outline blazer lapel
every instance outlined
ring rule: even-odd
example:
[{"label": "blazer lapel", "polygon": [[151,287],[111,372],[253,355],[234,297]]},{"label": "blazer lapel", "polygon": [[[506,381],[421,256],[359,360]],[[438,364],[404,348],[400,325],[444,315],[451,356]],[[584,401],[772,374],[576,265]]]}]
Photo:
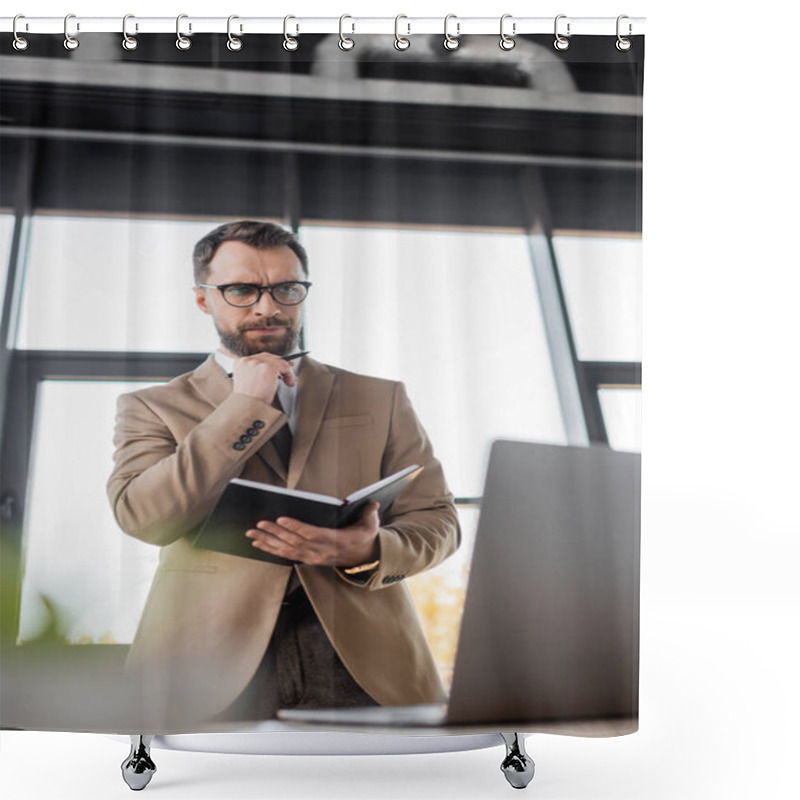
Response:
[{"label": "blazer lapel", "polygon": [[[288,485],[288,475],[284,464],[271,440],[258,450],[258,455],[278,476],[282,481]],[[292,458],[293,458],[294,447],[293,443]]]},{"label": "blazer lapel", "polygon": [[221,404],[232,392],[232,382],[216,361],[212,354],[192,373],[189,381],[208,403],[215,408]]},{"label": "blazer lapel", "polygon": [[310,452],[319,430],[334,382],[334,375],[324,365],[305,356],[299,372],[298,403],[296,422],[287,484],[288,488],[295,488],[301,476]]}]

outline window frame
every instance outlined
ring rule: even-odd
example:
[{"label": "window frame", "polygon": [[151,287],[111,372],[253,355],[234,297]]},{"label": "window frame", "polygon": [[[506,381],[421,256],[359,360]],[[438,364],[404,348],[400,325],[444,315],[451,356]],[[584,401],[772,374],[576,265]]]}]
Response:
[{"label": "window frame", "polygon": [[[87,211],[40,209],[35,208],[36,178],[42,171],[37,161],[38,139],[26,142],[16,178],[14,226],[0,328],[3,384],[2,411],[3,420],[2,437],[0,508],[4,528],[3,542],[19,555],[10,591],[17,603],[12,615],[18,631],[22,584],[22,539],[29,474],[35,407],[29,404],[42,380],[168,380],[195,367],[208,353],[94,352],[8,349],[9,333],[13,327],[24,260],[25,240],[33,213],[48,213],[88,215]],[[544,191],[545,183],[539,170],[530,167],[521,174],[520,183],[508,183],[507,190],[520,197],[527,221],[525,231],[531,242],[531,266],[536,276],[542,309],[556,333],[550,342],[551,360],[563,379],[564,410],[571,402],[576,429],[586,431],[583,439],[579,433],[567,439],[574,444],[609,444],[597,392],[601,383],[641,386],[641,364],[620,362],[581,362],[577,356],[552,241],[553,235]],[[291,189],[301,184],[297,157],[287,155],[283,204],[286,222],[296,233],[302,225],[331,225],[328,220],[304,217],[300,193]],[[131,216],[164,219],[197,219],[197,215],[161,215],[139,213]],[[456,497],[458,505],[479,506],[480,497]],[[417,224],[398,223],[404,227],[418,228]],[[462,229],[487,230],[470,225]],[[98,216],[119,216],[98,211]],[[546,253],[544,258],[536,258],[534,253]],[[88,645],[84,647],[110,647],[106,645]],[[509,225],[501,230],[519,229]]]}]

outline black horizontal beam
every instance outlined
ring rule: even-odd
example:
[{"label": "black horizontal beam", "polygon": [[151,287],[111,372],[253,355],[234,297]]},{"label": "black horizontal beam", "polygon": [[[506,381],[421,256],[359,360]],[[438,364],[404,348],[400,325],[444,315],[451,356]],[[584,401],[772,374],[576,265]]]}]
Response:
[{"label": "black horizontal beam", "polygon": [[113,133],[164,134],[266,141],[283,141],[289,139],[297,143],[424,149],[600,159],[635,160],[642,117],[635,115],[584,113],[510,107],[488,107],[364,101],[342,98],[247,95],[125,88],[116,86],[62,85],[4,80],[0,97],[0,114],[5,125]]},{"label": "black horizontal beam", "polygon": [[609,384],[631,386],[641,386],[642,380],[642,367],[641,362],[584,361],[583,361],[579,365],[588,383],[594,387],[595,391],[600,385]]},{"label": "black horizontal beam", "polygon": [[[36,58],[58,63],[71,62],[112,40],[115,47],[103,49],[101,58],[107,63],[154,64],[189,66],[204,71],[217,70],[310,75],[316,62],[341,55],[336,50],[337,36],[303,33],[300,48],[290,53],[283,48],[283,35],[249,35],[244,38],[245,46],[239,53],[227,50],[227,36],[223,34],[193,35],[191,50],[178,51],[175,46],[175,35],[163,33],[141,35],[139,47],[130,52],[119,47],[120,34],[81,32],[81,53],[68,52],[63,46],[63,36],[25,33],[31,45],[24,54],[14,50],[12,33],[0,33],[0,54],[17,58]],[[484,56],[473,59],[463,58],[463,52],[449,53],[441,48],[441,36],[413,36],[416,43],[408,52],[387,59],[361,45],[346,57],[356,65],[358,77],[407,81],[525,87],[530,83],[526,70],[517,66],[512,55],[491,62]],[[613,37],[603,35],[583,35],[571,38],[569,50],[553,51],[553,34],[543,35],[522,34],[515,37],[517,42],[539,45],[551,58],[560,60],[569,71],[578,91],[623,94],[640,94],[646,37],[636,37],[636,46],[625,52],[615,49]],[[430,42],[434,45],[433,53],[426,48]],[[477,36],[463,38],[467,44]]]},{"label": "black horizontal beam", "polygon": [[634,388],[641,385],[641,362],[577,361],[576,368],[582,404],[590,442],[608,445],[608,437],[597,389],[604,384]]},{"label": "black horizontal beam", "polygon": [[13,352],[15,379],[35,382],[48,379],[127,380],[167,380],[194,369],[207,357],[207,353],[169,353],[96,351],[18,350]]},{"label": "black horizontal beam", "polygon": [[[243,148],[187,147],[41,138],[33,197],[35,209],[72,212],[227,217],[283,218],[286,175],[285,153]],[[312,153],[292,156],[300,191],[300,219],[394,224],[523,228],[526,223],[519,194],[519,166],[512,163],[484,163]],[[641,174],[638,170],[542,166],[539,172],[551,209],[553,228],[634,232],[641,228],[640,192]],[[11,164],[20,150],[17,137],[0,137],[0,159]],[[0,204],[8,206],[13,203],[13,185],[8,175],[0,183]]]}]

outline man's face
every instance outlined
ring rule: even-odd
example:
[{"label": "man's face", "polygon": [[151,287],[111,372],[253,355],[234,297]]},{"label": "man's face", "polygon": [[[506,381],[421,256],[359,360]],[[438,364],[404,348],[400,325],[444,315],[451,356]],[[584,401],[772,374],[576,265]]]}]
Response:
[{"label": "man's face", "polygon": [[[242,308],[229,305],[218,289],[195,289],[196,303],[203,312],[211,315],[220,337],[222,349],[235,358],[265,352],[286,356],[296,350],[302,323],[302,304],[291,306],[279,305],[266,290],[255,305]],[[203,283],[218,285],[237,283],[248,283],[263,286],[288,281],[300,281],[305,279],[300,261],[287,245],[260,251],[235,240],[221,243],[209,265],[209,272]]]}]

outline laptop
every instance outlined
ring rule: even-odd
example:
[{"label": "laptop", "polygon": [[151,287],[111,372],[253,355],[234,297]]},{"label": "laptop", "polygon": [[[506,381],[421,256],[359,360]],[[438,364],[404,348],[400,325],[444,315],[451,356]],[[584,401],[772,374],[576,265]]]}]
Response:
[{"label": "laptop", "polygon": [[495,724],[540,725],[605,721],[621,723],[628,733],[638,727],[640,483],[640,455],[596,446],[579,448],[499,439],[491,447],[448,705],[435,705],[279,710],[278,718],[290,723],[387,728],[457,727]]}]

